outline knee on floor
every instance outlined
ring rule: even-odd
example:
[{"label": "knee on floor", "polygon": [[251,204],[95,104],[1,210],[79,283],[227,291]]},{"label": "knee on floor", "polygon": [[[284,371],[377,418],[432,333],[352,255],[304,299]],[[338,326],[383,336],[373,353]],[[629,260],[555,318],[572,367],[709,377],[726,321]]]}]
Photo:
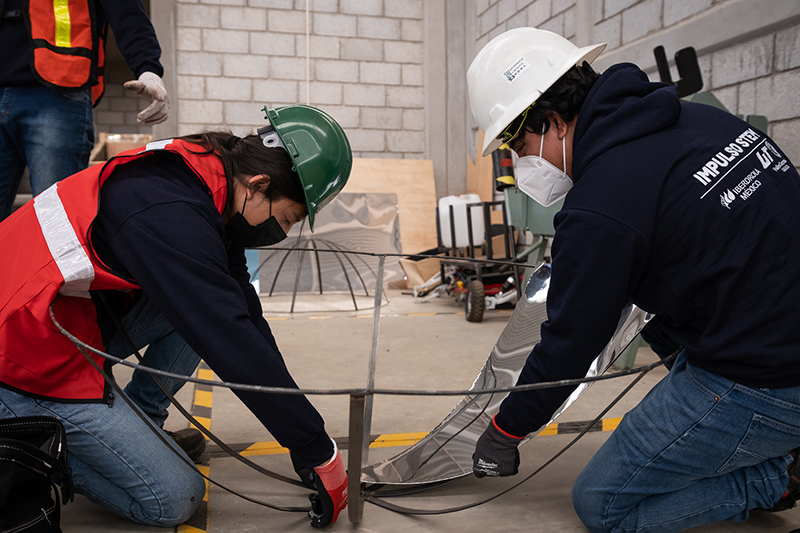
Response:
[{"label": "knee on floor", "polygon": [[572,499],[573,507],[581,522],[585,525],[587,529],[593,533],[598,533],[610,531],[610,529],[607,525],[606,514],[606,499],[598,488],[593,486],[589,477],[581,474],[576,481],[572,489]]},{"label": "knee on floor", "polygon": [[175,481],[165,493],[169,495],[147,504],[143,503],[138,512],[133,513],[133,519],[142,524],[163,527],[175,527],[189,520],[203,500],[206,488],[204,478],[195,472],[195,475],[188,476],[185,480]]}]

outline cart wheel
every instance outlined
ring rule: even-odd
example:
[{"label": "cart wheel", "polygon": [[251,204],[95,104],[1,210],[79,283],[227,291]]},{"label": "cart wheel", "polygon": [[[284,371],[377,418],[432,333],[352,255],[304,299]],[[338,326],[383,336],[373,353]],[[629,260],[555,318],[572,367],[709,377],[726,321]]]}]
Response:
[{"label": "cart wheel", "polygon": [[485,289],[483,283],[477,279],[469,282],[467,290],[465,310],[466,320],[470,322],[481,322],[482,320],[485,309]]}]

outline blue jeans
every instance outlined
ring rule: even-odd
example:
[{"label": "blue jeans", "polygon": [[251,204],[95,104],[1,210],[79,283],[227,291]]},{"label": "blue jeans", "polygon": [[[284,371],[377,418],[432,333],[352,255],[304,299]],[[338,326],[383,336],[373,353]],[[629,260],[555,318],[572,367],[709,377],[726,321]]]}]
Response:
[{"label": "blue jeans", "polygon": [[[193,375],[201,359],[192,348],[180,336],[147,297],[143,295],[141,299],[120,321],[137,350],[147,346],[141,365],[188,376]],[[124,390],[129,397],[149,416],[157,426],[162,427],[168,415],[169,400],[155,383],[150,374],[137,369],[133,373],[131,380]],[[107,347],[108,353],[120,358],[125,358],[133,353],[119,331]],[[171,378],[158,377],[173,395],[184,385],[185,381]]]},{"label": "blue jeans", "polygon": [[29,169],[32,192],[37,195],[55,183],[87,167],[90,153],[94,143],[94,131],[91,96],[89,90],[78,92],[62,92],[39,85],[22,87],[0,87],[0,222],[11,213],[14,199],[26,165]]},{"label": "blue jeans", "polygon": [[[166,416],[168,402],[146,373],[136,371],[126,390],[140,408],[156,421],[155,426],[148,427],[122,398],[115,398],[111,406],[104,403],[62,403],[31,398],[0,388],[0,417],[43,415],[61,419],[67,432],[68,462],[72,470],[77,492],[118,514],[147,525],[171,527],[186,521],[202,500],[205,492],[205,482],[184,452],[157,428]],[[129,331],[137,349],[149,344],[144,357],[145,363],[152,367],[190,375],[198,365],[199,358],[177,334],[145,296],[123,319],[123,326]],[[117,337],[108,350],[121,358],[131,353]],[[161,442],[153,431],[161,432],[171,447],[183,456],[189,464],[183,462]],[[174,393],[184,383],[180,380],[169,380],[166,384]]]},{"label": "blue jeans", "polygon": [[656,385],[639,405],[629,412],[577,479],[572,492],[573,504],[579,517],[591,532],[674,532],[723,520],[744,521],[752,509],[773,507],[788,487],[787,465],[791,462],[790,451],[800,446],[800,388],[762,389],[747,387],[687,364],[684,352],[678,357],[669,375]]}]

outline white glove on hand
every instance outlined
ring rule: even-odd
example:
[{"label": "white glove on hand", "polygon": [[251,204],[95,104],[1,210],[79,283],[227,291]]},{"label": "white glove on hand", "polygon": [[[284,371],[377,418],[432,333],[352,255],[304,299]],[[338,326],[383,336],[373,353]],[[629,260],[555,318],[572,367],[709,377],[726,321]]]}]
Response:
[{"label": "white glove on hand", "polygon": [[141,74],[138,79],[124,83],[124,88],[128,89],[143,97],[151,99],[151,104],[137,115],[138,122],[148,125],[154,125],[165,121],[168,115],[169,107],[169,102],[166,89],[161,78],[154,73],[149,71]]}]

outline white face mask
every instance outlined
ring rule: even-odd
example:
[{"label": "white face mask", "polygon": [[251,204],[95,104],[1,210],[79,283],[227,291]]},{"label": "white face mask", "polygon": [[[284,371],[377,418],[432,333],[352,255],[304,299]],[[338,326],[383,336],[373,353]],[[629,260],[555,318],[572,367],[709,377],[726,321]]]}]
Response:
[{"label": "white face mask", "polygon": [[[564,197],[574,184],[564,170],[560,170],[541,156],[543,147],[544,125],[540,145],[540,155],[532,155],[519,158],[513,150],[512,156],[516,177],[516,183],[519,189],[544,207],[549,207]],[[565,136],[562,140],[563,165],[566,170]]]}]

